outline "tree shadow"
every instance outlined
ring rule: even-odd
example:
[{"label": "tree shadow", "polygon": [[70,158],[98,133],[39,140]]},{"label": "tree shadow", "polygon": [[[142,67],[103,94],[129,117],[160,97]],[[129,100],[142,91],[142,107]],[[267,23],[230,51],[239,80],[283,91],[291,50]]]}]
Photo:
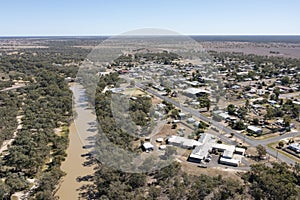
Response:
[{"label": "tree shadow", "polygon": [[[97,192],[97,188],[95,184],[94,183],[94,178],[95,178],[94,174],[88,174],[84,176],[80,176],[75,179],[77,180],[75,181],[84,183],[81,187],[76,190],[79,192],[79,198],[82,199],[98,199]],[[84,166],[89,167],[95,165],[94,172],[96,168],[95,162],[96,163],[91,153],[86,153],[88,154],[83,154],[80,156],[86,157],[86,161],[83,164]]]},{"label": "tree shadow", "polygon": [[95,185],[93,184],[86,184],[82,185],[79,189],[76,190],[79,191],[79,195],[80,199],[99,199],[98,196],[97,189]]}]

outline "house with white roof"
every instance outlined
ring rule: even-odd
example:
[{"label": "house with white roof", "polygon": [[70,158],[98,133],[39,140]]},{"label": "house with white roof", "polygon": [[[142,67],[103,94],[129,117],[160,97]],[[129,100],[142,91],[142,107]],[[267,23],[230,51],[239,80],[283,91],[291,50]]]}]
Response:
[{"label": "house with white roof", "polygon": [[258,127],[250,125],[250,126],[247,127],[248,132],[252,133],[261,134],[262,134],[262,129]]},{"label": "house with white roof", "polygon": [[187,89],[183,91],[183,94],[187,96],[192,98],[195,97],[199,97],[203,95],[210,95],[211,93],[212,92],[199,88],[187,88]]},{"label": "house with white roof", "polygon": [[154,144],[153,146],[150,142],[146,142],[142,145],[142,149],[147,152],[148,151],[153,151],[154,149]]},{"label": "house with white roof", "polygon": [[288,148],[297,153],[300,153],[300,143],[293,143],[289,145]]}]

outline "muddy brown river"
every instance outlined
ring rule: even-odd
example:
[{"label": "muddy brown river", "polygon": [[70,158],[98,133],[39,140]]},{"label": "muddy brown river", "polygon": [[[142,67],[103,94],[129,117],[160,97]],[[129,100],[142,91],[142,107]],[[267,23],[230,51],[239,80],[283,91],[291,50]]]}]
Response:
[{"label": "muddy brown river", "polygon": [[78,181],[78,178],[93,174],[93,166],[86,166],[82,165],[88,160],[83,155],[89,152],[92,148],[83,148],[83,146],[88,147],[92,146],[93,142],[91,139],[95,133],[95,129],[92,129],[95,122],[96,117],[92,110],[88,109],[88,104],[83,87],[80,85],[75,83],[70,87],[73,92],[74,100],[74,104],[73,108],[77,114],[74,121],[70,126],[69,141],[69,145],[67,149],[67,155],[66,159],[62,164],[61,169],[68,174],[63,178],[59,188],[56,194],[61,200],[72,200],[81,199],[79,194],[83,191],[79,189],[84,185],[90,182],[84,181]]}]

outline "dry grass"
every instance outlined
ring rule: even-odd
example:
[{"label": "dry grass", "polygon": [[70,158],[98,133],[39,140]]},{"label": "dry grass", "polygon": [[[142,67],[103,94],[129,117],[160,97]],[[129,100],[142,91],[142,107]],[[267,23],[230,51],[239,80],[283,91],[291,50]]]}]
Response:
[{"label": "dry grass", "polygon": [[171,135],[176,135],[177,133],[177,129],[172,129],[171,124],[164,124],[157,134],[155,134],[155,138],[164,138]]},{"label": "dry grass", "polygon": [[135,88],[130,88],[125,90],[125,94],[131,96],[136,96],[145,95],[145,93],[139,89]]},{"label": "dry grass", "polygon": [[186,162],[186,157],[183,157],[183,156],[179,159],[183,162],[181,162],[182,168],[183,171],[191,175],[194,175],[199,176],[202,174],[210,176],[216,176],[220,175],[225,178],[231,178],[240,181],[242,181],[240,176],[238,175],[236,170],[231,169],[219,168],[221,169],[211,168],[200,168],[195,164]]},{"label": "dry grass", "polygon": [[253,139],[258,140],[262,140],[271,138],[279,136],[279,133],[277,132],[275,133],[271,133],[256,137],[250,137]]},{"label": "dry grass", "polygon": [[[290,58],[300,58],[300,47],[298,44],[276,43],[259,43],[261,44],[250,42],[201,42],[201,44],[205,49],[209,50],[213,50],[221,52],[242,52],[246,54],[251,54],[267,56],[292,57]],[[278,54],[271,54],[270,51],[275,51],[280,53]]]},{"label": "dry grass", "polygon": [[156,97],[153,97],[152,100],[152,104],[155,105],[156,105],[162,102],[162,100]]}]

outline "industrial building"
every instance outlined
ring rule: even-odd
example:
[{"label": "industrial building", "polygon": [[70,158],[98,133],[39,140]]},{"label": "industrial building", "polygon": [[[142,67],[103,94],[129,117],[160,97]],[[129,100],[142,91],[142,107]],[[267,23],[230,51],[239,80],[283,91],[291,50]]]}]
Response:
[{"label": "industrial building", "polygon": [[167,139],[167,143],[174,146],[178,146],[182,148],[188,149],[192,149],[196,147],[197,146],[201,145],[201,143],[195,140],[191,139],[183,138],[185,137],[175,136],[174,135],[172,136],[171,137]]},{"label": "industrial building", "polygon": [[209,153],[215,150],[216,150],[223,153],[219,161],[222,165],[223,164],[234,166],[238,166],[238,164],[242,161],[239,159],[235,158],[234,154],[242,155],[243,156],[245,152],[245,148],[240,148],[233,145],[221,144],[217,143],[215,138],[213,135],[209,134],[202,134],[198,141],[201,144],[195,148],[190,155],[188,159],[190,161],[199,163],[207,158],[208,158]]}]

